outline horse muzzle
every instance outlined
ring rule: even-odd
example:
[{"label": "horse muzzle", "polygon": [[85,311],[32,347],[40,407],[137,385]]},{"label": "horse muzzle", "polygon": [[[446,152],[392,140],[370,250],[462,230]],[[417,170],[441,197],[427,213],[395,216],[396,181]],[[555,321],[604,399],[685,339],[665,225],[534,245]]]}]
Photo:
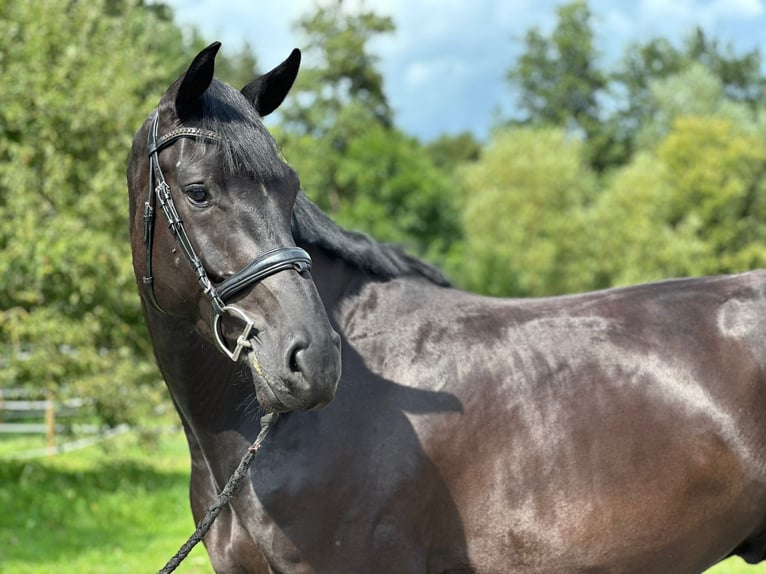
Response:
[{"label": "horse muzzle", "polygon": [[341,352],[340,337],[331,327],[320,337],[310,337],[305,334],[293,335],[282,352],[270,345],[270,341],[255,337],[249,339],[250,347],[244,347],[248,366],[252,373],[258,402],[267,410],[281,412],[296,410],[316,410],[324,407],[334,398],[341,375]]}]

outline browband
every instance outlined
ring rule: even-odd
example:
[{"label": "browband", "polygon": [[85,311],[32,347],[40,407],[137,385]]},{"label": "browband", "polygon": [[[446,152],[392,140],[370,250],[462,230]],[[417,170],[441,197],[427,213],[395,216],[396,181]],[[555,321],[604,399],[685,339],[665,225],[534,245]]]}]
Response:
[{"label": "browband", "polygon": [[216,143],[220,143],[223,141],[220,135],[212,131],[191,127],[180,127],[165,134],[157,138],[153,142],[149,142],[147,152],[149,156],[157,152],[180,138],[189,138],[201,140],[207,140]]}]

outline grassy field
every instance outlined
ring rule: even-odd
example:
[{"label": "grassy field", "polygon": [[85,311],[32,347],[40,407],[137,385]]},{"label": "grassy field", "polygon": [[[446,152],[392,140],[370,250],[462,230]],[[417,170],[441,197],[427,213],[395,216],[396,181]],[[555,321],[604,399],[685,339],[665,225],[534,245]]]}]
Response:
[{"label": "grassy field", "polygon": [[[4,574],[131,574],[157,572],[193,530],[188,503],[188,453],[181,432],[161,434],[155,448],[144,447],[131,433],[80,451],[32,461],[9,461],[1,457],[12,451],[39,447],[42,439],[32,438],[0,439],[0,572]],[[705,574],[766,574],[766,565],[749,566],[738,559],[731,559],[710,570]],[[200,544],[177,571],[182,574],[209,574],[213,572]]]},{"label": "grassy field", "polygon": [[[194,527],[188,504],[188,454],[182,433],[161,434],[156,448],[147,449],[132,435],[125,435],[83,450],[33,461],[12,461],[0,459],[0,571],[4,574],[106,574],[154,572],[159,570],[191,533]],[[176,572],[191,574],[213,573],[203,547],[199,545]],[[26,438],[9,440],[0,439],[0,456],[12,449],[39,447],[39,440]]]}]

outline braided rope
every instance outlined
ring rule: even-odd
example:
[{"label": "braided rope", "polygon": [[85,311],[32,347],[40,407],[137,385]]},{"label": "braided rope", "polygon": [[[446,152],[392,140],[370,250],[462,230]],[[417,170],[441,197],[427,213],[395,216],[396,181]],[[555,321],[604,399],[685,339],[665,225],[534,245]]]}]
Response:
[{"label": "braided rope", "polygon": [[213,523],[223,509],[235,495],[247,475],[249,466],[256,455],[266,437],[278,418],[278,413],[268,413],[261,418],[261,429],[255,441],[249,448],[236,469],[214,503],[210,506],[205,516],[198,525],[195,531],[176,553],[157,574],[168,574],[173,573],[198,542],[202,540]]}]

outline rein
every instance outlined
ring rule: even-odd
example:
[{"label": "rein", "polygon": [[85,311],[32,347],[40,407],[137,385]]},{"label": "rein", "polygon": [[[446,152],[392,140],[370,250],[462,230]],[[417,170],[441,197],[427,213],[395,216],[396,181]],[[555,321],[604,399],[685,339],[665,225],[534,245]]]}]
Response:
[{"label": "rein", "polygon": [[195,531],[179,549],[163,568],[159,570],[157,574],[170,574],[180,565],[197,543],[203,539],[212,524],[223,509],[236,494],[247,474],[248,469],[269,432],[276,422],[279,414],[275,412],[261,416],[261,429],[258,436],[243,458],[214,503],[208,509],[205,516],[199,523]]},{"label": "rein", "polygon": [[[224,303],[227,299],[269,276],[290,268],[302,273],[311,269],[311,258],[306,251],[296,246],[276,248],[258,256],[251,263],[216,286],[209,277],[200,258],[197,254],[173,201],[170,188],[159,165],[159,152],[182,138],[221,144],[224,140],[219,134],[198,128],[181,127],[158,137],[159,115],[158,109],[154,116],[147,143],[147,151],[149,158],[149,187],[144,209],[144,242],[146,249],[146,263],[143,281],[151,304],[162,313],[167,314],[160,305],[155,293],[152,260],[156,205],[157,201],[171,232],[194,271],[202,291],[210,300],[213,312],[212,329],[217,347],[233,361],[237,361],[243,349],[250,347],[249,336],[255,324],[240,307]],[[229,348],[221,331],[221,320],[228,315],[244,321],[245,326],[236,343],[234,350]]]}]

